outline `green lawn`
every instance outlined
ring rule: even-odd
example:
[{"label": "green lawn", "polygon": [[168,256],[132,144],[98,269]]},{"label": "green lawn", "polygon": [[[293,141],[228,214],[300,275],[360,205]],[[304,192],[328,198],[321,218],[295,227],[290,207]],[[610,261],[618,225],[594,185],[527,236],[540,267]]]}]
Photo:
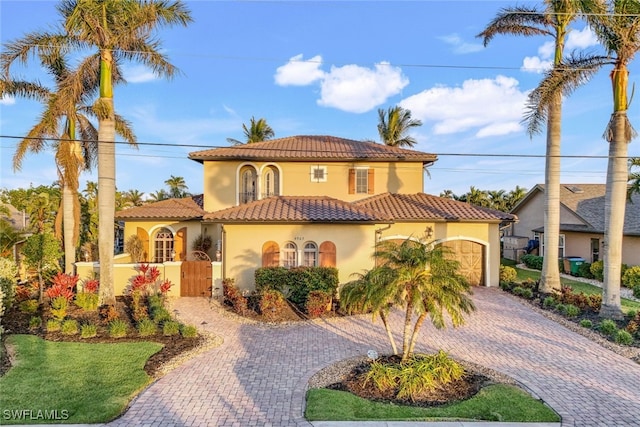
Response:
[{"label": "green lawn", "polygon": [[[561,278],[562,285],[569,286],[576,292],[583,292],[586,294],[602,294],[602,289],[596,286],[586,283],[564,278]],[[536,270],[534,271],[521,269],[516,267],[514,267],[518,273],[516,281],[525,281],[529,278],[533,280],[539,280],[541,272]],[[640,302],[622,298],[621,301],[622,309],[625,313],[631,310],[640,311]]]},{"label": "green lawn", "polygon": [[148,342],[107,344],[99,343],[51,342],[32,335],[13,335],[6,338],[6,344],[15,348],[17,360],[14,365],[0,380],[0,407],[2,411],[0,424],[42,424],[61,423],[100,423],[110,421],[122,413],[131,399],[152,380],[143,369],[148,358],[162,348],[161,344]]},{"label": "green lawn", "polygon": [[519,388],[507,385],[492,385],[482,389],[477,395],[465,401],[441,407],[429,408],[422,408],[367,401],[348,392],[324,389],[310,389],[307,394],[307,406],[304,414],[309,421],[352,421],[381,420],[396,421],[400,420],[413,421],[478,420],[512,422],[560,422],[558,415],[540,401],[533,398]]}]

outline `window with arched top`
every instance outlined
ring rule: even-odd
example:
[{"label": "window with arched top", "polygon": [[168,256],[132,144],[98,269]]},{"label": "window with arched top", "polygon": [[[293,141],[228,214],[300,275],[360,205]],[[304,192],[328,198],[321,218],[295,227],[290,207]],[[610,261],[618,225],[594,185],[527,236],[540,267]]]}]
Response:
[{"label": "window with arched top", "polygon": [[262,198],[265,198],[279,195],[279,173],[278,169],[272,166],[268,166],[265,170],[263,174],[262,191]]},{"label": "window with arched top", "polygon": [[158,230],[155,236],[154,243],[154,262],[158,263],[162,263],[168,261],[173,261],[174,239],[173,233],[167,228],[162,228]]},{"label": "window with arched top", "polygon": [[302,265],[309,267],[313,267],[317,266],[318,258],[318,246],[313,242],[307,242],[304,247]]},{"label": "window with arched top", "polygon": [[257,200],[257,182],[257,175],[256,170],[250,166],[246,166],[241,169],[240,176],[239,203],[243,204],[252,202]]},{"label": "window with arched top", "polygon": [[283,267],[288,268],[292,268],[297,266],[297,246],[292,242],[288,242],[283,246],[282,255],[282,262]]}]

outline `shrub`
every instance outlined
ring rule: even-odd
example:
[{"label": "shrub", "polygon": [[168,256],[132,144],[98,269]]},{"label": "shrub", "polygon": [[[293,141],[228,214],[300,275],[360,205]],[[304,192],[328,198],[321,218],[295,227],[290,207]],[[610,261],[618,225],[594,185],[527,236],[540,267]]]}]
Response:
[{"label": "shrub", "polygon": [[286,297],[299,306],[304,306],[310,292],[315,290],[319,290],[327,292],[333,296],[336,292],[339,284],[338,275],[338,269],[331,267],[298,267],[289,269],[282,267],[264,267],[256,270],[255,275],[256,288],[260,291],[264,289],[274,289],[283,293]]},{"label": "shrub", "polygon": [[79,278],[77,275],[71,275],[63,273],[57,273],[51,280],[52,284],[45,292],[46,296],[53,300],[60,297],[64,298],[68,301],[72,300],[74,296],[74,290],[77,285]]},{"label": "shrub", "polygon": [[582,319],[579,324],[580,324],[580,326],[587,328],[592,328],[593,326],[593,324],[591,320],[587,319]]},{"label": "shrub", "polygon": [[119,315],[115,307],[116,306],[110,305],[102,305],[99,310],[99,314],[101,318],[106,324],[110,324],[113,321],[119,318]]},{"label": "shrub", "polygon": [[40,327],[42,323],[42,318],[38,316],[32,316],[29,321],[29,329],[36,329]]},{"label": "shrub", "polygon": [[48,319],[46,324],[46,328],[47,332],[55,332],[60,331],[62,324],[62,322],[58,320],[54,319]]},{"label": "shrub", "polygon": [[163,335],[168,336],[174,336],[179,334],[180,332],[180,323],[175,321],[168,321],[166,322],[165,322],[162,329],[163,329]]},{"label": "shrub", "polygon": [[578,293],[574,293],[572,288],[569,286],[562,286],[561,291],[555,295],[556,300],[563,304],[572,305],[576,306],[582,311],[590,310],[594,312],[599,312],[602,301],[602,297],[601,294],[594,294],[588,295],[582,292]]},{"label": "shrub", "polygon": [[314,291],[310,292],[305,306],[307,314],[312,317],[319,317],[331,310],[332,298],[331,294],[327,292],[323,291]]},{"label": "shrub", "polygon": [[513,288],[512,291],[513,294],[518,296],[522,296],[525,290],[526,289],[521,286],[517,286]]},{"label": "shrub", "polygon": [[140,321],[137,326],[138,332],[141,337],[153,336],[157,333],[158,329],[156,323],[150,319],[147,318]]},{"label": "shrub", "polygon": [[543,262],[543,257],[535,255],[530,254],[526,254],[521,257],[521,262],[522,262],[529,268],[538,270],[542,270]]},{"label": "shrub", "polygon": [[509,266],[500,265],[499,280],[501,282],[512,282],[516,280],[517,276],[517,271],[513,268]]},{"label": "shrub", "polygon": [[588,262],[584,262],[578,266],[578,276],[581,277],[589,279],[593,279],[595,277],[594,276],[591,272],[591,263]]},{"label": "shrub", "polygon": [[513,288],[512,292],[516,295],[522,297],[526,299],[532,299],[533,297],[533,291],[531,288],[519,286],[517,286]]},{"label": "shrub", "polygon": [[627,269],[622,276],[622,284],[627,287],[635,290],[635,286],[640,286],[640,266],[635,266]]},{"label": "shrub", "polygon": [[98,302],[99,298],[98,294],[94,293],[86,292],[77,292],[75,299],[75,304],[82,309],[86,311],[96,311],[98,307]]},{"label": "shrub", "polygon": [[19,310],[23,313],[29,314],[33,314],[37,312],[39,307],[39,304],[37,300],[33,299],[27,299],[29,300],[22,301],[19,306]]},{"label": "shrub", "polygon": [[569,304],[564,306],[564,310],[563,312],[565,316],[570,317],[577,317],[580,313],[580,309],[576,306],[572,304]]},{"label": "shrub", "polygon": [[234,279],[228,278],[223,280],[223,292],[224,302],[232,307],[233,311],[240,315],[244,315],[248,312],[248,307],[247,298],[243,296],[239,289],[235,285]]},{"label": "shrub", "polygon": [[61,329],[62,334],[67,335],[73,335],[77,334],[79,330],[78,327],[78,322],[74,319],[67,319],[62,322]]},{"label": "shrub", "polygon": [[640,299],[640,285],[637,285],[633,287],[633,296],[638,299]]},{"label": "shrub", "polygon": [[549,309],[554,309],[558,303],[555,298],[551,296],[547,296],[543,301],[543,307]]},{"label": "shrub", "polygon": [[198,335],[197,329],[195,326],[191,325],[183,325],[180,331],[181,335],[185,338],[196,338]]},{"label": "shrub", "polygon": [[562,313],[564,313],[565,308],[565,304],[559,303],[558,303],[555,308],[556,311]]},{"label": "shrub", "polygon": [[504,291],[511,292],[513,287],[516,285],[512,282],[510,282],[500,281],[499,284],[500,288],[504,290]]},{"label": "shrub", "polygon": [[628,346],[633,344],[634,339],[633,336],[627,331],[622,329],[617,331],[616,332],[614,336],[614,341],[619,344]]},{"label": "shrub", "polygon": [[3,307],[7,309],[11,307],[15,298],[16,287],[18,272],[18,268],[15,262],[6,258],[0,258],[0,291],[3,295],[2,302]]},{"label": "shrub", "polygon": [[144,258],[145,253],[143,241],[138,235],[132,235],[127,238],[124,244],[124,248],[125,252],[129,253],[133,262],[138,263],[145,261]]},{"label": "shrub", "polygon": [[592,263],[590,269],[591,274],[593,275],[595,279],[599,281],[603,281],[604,268],[604,264],[602,260],[599,260]]},{"label": "shrub", "polygon": [[616,322],[610,319],[603,319],[599,326],[600,333],[601,332],[606,335],[611,336],[616,333],[618,329],[617,326]]},{"label": "shrub", "polygon": [[68,302],[67,298],[63,296],[59,296],[51,299],[51,312],[52,316],[56,319],[61,320],[65,318],[67,312]]},{"label": "shrub", "polygon": [[271,289],[264,289],[260,294],[259,309],[263,317],[268,320],[275,320],[280,316],[286,307],[287,303],[283,294],[277,290]]},{"label": "shrub", "polygon": [[91,338],[96,336],[97,334],[97,326],[93,324],[85,323],[87,324],[82,324],[80,328],[80,334],[81,338]]},{"label": "shrub", "polygon": [[152,311],[152,315],[153,321],[157,324],[163,324],[164,322],[171,321],[172,317],[170,313],[166,308],[162,307],[157,307]]},{"label": "shrub", "polygon": [[638,335],[640,331],[640,313],[636,313],[627,324],[626,329],[628,332],[634,335]]},{"label": "shrub", "polygon": [[109,332],[109,336],[113,338],[121,338],[127,336],[127,328],[128,330],[127,324],[123,321],[119,319],[115,319],[110,322],[108,328]]}]

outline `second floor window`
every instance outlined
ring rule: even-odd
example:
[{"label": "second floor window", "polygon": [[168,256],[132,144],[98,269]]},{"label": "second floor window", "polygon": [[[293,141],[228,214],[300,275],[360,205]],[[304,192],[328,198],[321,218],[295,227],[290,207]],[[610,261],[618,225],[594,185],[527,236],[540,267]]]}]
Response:
[{"label": "second floor window", "polygon": [[256,175],[255,171],[251,168],[247,168],[242,171],[241,178],[241,190],[239,195],[239,199],[240,203],[248,203],[257,200],[256,195]]},{"label": "second floor window", "polygon": [[276,169],[269,167],[264,173],[262,196],[263,198],[268,197],[275,196],[279,195],[279,190],[278,173]]},{"label": "second floor window", "polygon": [[368,169],[356,169],[356,194],[368,194]]},{"label": "second floor window", "polygon": [[349,171],[349,177],[348,190],[349,194],[374,194],[374,169],[366,167],[350,168]]}]

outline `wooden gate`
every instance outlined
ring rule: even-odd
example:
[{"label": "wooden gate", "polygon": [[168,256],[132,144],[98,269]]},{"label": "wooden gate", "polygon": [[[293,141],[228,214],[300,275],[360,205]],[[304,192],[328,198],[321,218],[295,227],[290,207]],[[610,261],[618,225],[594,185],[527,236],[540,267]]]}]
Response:
[{"label": "wooden gate", "polygon": [[463,275],[468,281],[470,285],[477,286],[484,285],[484,249],[482,244],[466,240],[451,240],[443,243],[443,246],[450,248],[452,251],[452,258],[456,260],[460,263],[459,273]]},{"label": "wooden gate", "polygon": [[210,297],[212,290],[212,266],[210,261],[183,261],[181,267],[180,297]]}]

